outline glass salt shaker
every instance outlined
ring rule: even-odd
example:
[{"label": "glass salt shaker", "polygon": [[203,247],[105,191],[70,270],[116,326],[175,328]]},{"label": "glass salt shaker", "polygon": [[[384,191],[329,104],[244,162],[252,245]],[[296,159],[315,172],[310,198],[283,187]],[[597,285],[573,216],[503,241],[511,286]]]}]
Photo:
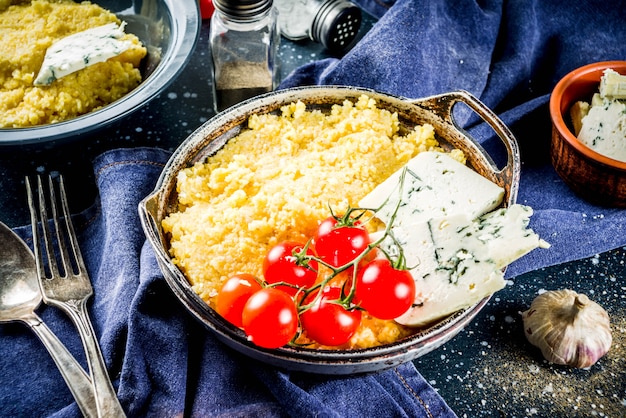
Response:
[{"label": "glass salt shaker", "polygon": [[275,6],[279,12],[279,24],[282,35],[291,40],[300,40],[308,38],[323,45],[331,52],[344,52],[352,46],[356,39],[362,20],[361,9],[351,2],[346,0],[275,0]]},{"label": "glass salt shaker", "polygon": [[260,94],[272,91],[278,84],[278,64],[277,60],[280,35],[278,24],[278,13],[271,0],[213,0],[214,10],[210,23],[209,44],[213,67],[215,110],[219,112],[239,102]]}]

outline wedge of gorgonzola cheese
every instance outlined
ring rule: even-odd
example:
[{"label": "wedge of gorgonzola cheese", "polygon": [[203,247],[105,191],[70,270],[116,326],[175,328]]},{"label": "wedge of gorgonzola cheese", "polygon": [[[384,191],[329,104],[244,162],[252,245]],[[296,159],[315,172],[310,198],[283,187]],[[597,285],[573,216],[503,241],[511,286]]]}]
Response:
[{"label": "wedge of gorgonzola cheese", "polygon": [[414,306],[395,321],[408,326],[423,326],[457,311],[468,307],[501,289],[505,286],[502,268],[536,248],[548,245],[527,227],[533,211],[529,206],[513,205],[508,208],[501,208],[472,220],[466,215],[461,214],[448,217],[434,218],[425,222],[411,224],[409,229],[403,229],[402,245],[407,264],[415,281],[417,291]]},{"label": "wedge of gorgonzola cheese", "polygon": [[115,22],[93,28],[67,36],[54,43],[47,49],[42,65],[33,85],[49,85],[54,81],[74,72],[116,56],[133,47],[133,42],[121,39],[124,35],[124,24],[118,26]]},{"label": "wedge of gorgonzola cheese", "polygon": [[582,125],[577,139],[595,151],[610,158],[621,161],[626,161],[626,101],[603,98],[601,104],[593,104],[589,109],[587,114],[582,119]]},{"label": "wedge of gorgonzola cheese", "polygon": [[[528,206],[514,205],[509,208],[499,208],[504,195],[502,188],[446,154],[427,151],[418,155],[359,202],[360,207],[376,209],[376,216],[387,225],[389,233],[379,246],[392,257],[397,257],[400,247],[416,284],[417,291],[414,306],[395,321],[408,326],[423,326],[472,305],[505,286],[503,267],[536,248],[549,246],[527,227],[533,210]],[[386,235],[380,231],[372,235],[375,240]]]},{"label": "wedge of gorgonzola cheese", "polygon": [[422,152],[408,162],[406,166],[394,173],[359,202],[360,206],[366,208],[380,208],[375,215],[385,223],[389,223],[395,213],[395,225],[400,226],[405,222],[413,222],[424,221],[437,216],[444,216],[463,213],[473,218],[496,208],[501,204],[504,194],[504,189],[479,174],[446,154],[438,152]]}]

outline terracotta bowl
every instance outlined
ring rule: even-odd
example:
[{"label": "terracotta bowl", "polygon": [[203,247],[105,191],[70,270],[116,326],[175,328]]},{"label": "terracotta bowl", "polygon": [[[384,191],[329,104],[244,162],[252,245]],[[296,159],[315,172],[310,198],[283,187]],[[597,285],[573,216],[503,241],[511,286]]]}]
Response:
[{"label": "terracotta bowl", "polygon": [[[355,101],[364,93],[375,99],[379,107],[397,113],[403,132],[407,132],[417,124],[432,123],[440,143],[446,148],[457,148],[465,151],[469,166],[482,175],[502,186],[505,190],[504,207],[515,203],[520,175],[520,160],[517,142],[509,130],[495,114],[467,92],[457,92],[416,100],[409,100],[355,87],[316,86],[278,91],[254,98],[228,109],[208,121],[186,139],[174,153],[165,167],[153,192],[139,204],[139,213],[144,231],[155,252],[159,265],[170,288],[187,310],[227,345],[253,358],[285,369],[322,374],[341,375],[379,371],[412,360],[437,348],[455,336],[478,314],[488,301],[489,297],[468,308],[421,329],[409,337],[394,343],[372,348],[348,350],[321,350],[289,346],[271,350],[258,347],[249,341],[241,330],[228,323],[197,295],[182,272],[170,259],[168,238],[161,227],[162,220],[171,212],[178,210],[176,185],[177,175],[179,171],[209,157],[245,128],[249,115],[279,111],[282,106],[300,100],[309,107],[328,113],[334,104],[340,104],[347,100]],[[477,142],[457,126],[451,111],[457,102],[467,105],[487,122],[498,135],[507,150],[507,165],[499,168]]]},{"label": "terracotta bowl", "polygon": [[589,101],[594,92],[597,92],[600,80],[604,70],[610,68],[621,74],[626,74],[626,61],[608,61],[590,64],[579,68],[569,73],[558,82],[553,91],[550,99],[549,108],[552,123],[551,158],[553,166],[559,175],[570,188],[581,197],[594,204],[610,207],[626,207],[626,162],[619,161],[600,154],[585,145],[576,138],[573,132],[569,114],[571,106],[577,101],[582,100]]}]

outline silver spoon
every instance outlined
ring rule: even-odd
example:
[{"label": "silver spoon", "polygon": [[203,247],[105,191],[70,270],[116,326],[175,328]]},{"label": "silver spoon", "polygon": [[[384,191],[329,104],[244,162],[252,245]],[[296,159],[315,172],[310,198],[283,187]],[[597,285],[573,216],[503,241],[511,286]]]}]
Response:
[{"label": "silver spoon", "polygon": [[97,413],[92,384],[89,377],[80,365],[62,343],[45,324],[35,311],[42,301],[42,297],[39,286],[35,260],[32,252],[20,237],[0,221],[0,323],[21,321],[28,325],[39,338],[50,353],[82,412],[87,417],[96,417]]}]

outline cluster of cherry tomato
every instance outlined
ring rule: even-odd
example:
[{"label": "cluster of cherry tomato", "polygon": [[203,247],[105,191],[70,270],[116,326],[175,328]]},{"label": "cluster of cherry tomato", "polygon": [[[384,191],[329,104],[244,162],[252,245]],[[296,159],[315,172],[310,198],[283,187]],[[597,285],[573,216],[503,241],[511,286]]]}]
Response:
[{"label": "cluster of cherry tomato", "polygon": [[[283,242],[270,249],[263,260],[263,281],[251,274],[238,274],[228,279],[223,285],[216,298],[216,311],[234,325],[243,329],[249,339],[256,345],[267,348],[277,348],[294,341],[300,333],[305,333],[307,338],[325,346],[338,346],[347,343],[360,325],[363,311],[367,311],[372,317],[385,320],[398,317],[409,309],[415,298],[415,285],[412,277],[404,265],[402,255],[393,262],[390,257],[374,257],[379,241],[373,243],[368,232],[358,219],[351,217],[351,209],[343,217],[331,216],[321,222],[314,237],[307,243]],[[320,266],[330,274],[320,275]]]}]

